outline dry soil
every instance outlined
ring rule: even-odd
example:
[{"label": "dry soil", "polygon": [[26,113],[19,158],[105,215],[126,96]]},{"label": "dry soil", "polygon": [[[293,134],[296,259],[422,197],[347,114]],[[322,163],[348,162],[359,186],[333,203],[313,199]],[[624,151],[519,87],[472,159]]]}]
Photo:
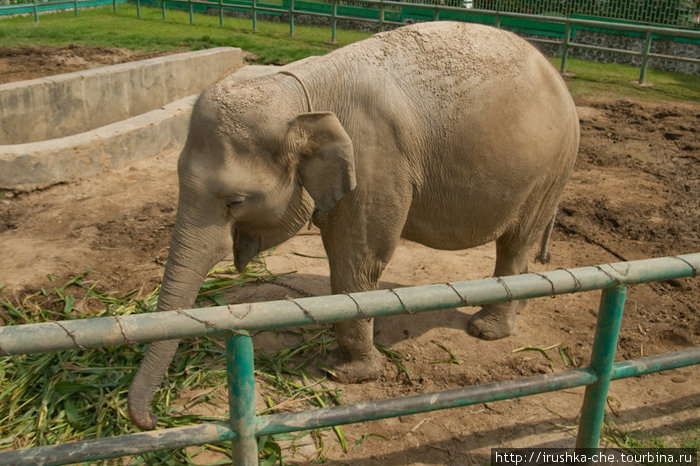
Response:
[{"label": "dry soil", "polygon": [[[576,168],[564,194],[551,246],[553,261],[546,266],[531,263],[534,271],[700,252],[700,105],[588,99],[577,102],[583,136]],[[124,169],[30,193],[0,192],[0,279],[6,296],[21,295],[51,284],[46,275],[61,283],[84,271],[103,288],[124,291],[138,287],[147,292],[160,281],[175,213],[177,192],[176,166],[177,154],[169,152]],[[343,401],[367,400],[433,391],[567,369],[556,348],[548,352],[551,361],[539,352],[513,350],[528,346],[546,347],[558,344],[580,366],[588,363],[600,292],[532,300],[519,318],[516,335],[497,341],[479,341],[465,333],[466,322],[476,309],[468,308],[376,320],[376,341],[403,353],[411,381],[388,362],[382,379],[373,382],[343,386]],[[344,427],[350,446],[367,433],[376,433],[346,454],[329,434],[325,442],[330,464],[484,464],[492,447],[572,446],[584,390],[572,389],[549,394]],[[700,282],[695,278],[630,287],[616,359],[661,353],[700,345]],[[700,426],[700,367],[614,382],[609,395],[609,421],[627,432],[671,438]],[[413,285],[487,277],[492,270],[496,253],[492,244],[465,251],[439,252],[404,240],[382,278],[382,287]],[[311,294],[329,293],[327,261],[304,256],[324,256],[318,231],[304,231],[278,248],[266,261],[274,273],[296,271],[282,280]],[[0,82],[71,70],[74,62],[83,67],[111,63],[112,57],[131,59],[142,57],[111,50],[68,47],[73,57],[57,64],[56,55],[37,49],[0,49]],[[274,299],[297,295],[293,290],[268,283],[246,287],[230,295],[233,302]],[[313,456],[313,448],[303,448],[287,461],[303,463]],[[437,343],[451,350],[463,364],[444,364],[447,354]],[[279,339],[260,334],[255,345],[266,346]],[[28,72],[12,70],[17,56]]]}]

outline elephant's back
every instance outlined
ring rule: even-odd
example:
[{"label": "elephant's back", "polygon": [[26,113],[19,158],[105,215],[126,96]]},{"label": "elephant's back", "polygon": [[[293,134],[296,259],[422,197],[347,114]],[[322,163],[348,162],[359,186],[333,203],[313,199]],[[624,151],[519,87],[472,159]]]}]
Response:
[{"label": "elephant's back", "polygon": [[347,52],[353,56],[355,63],[371,66],[402,80],[416,80],[412,84],[419,87],[429,85],[450,87],[453,92],[456,87],[473,88],[481,83],[487,83],[492,80],[515,79],[533,67],[542,67],[547,61],[533,46],[513,33],[488,26],[469,23],[451,22],[427,22],[404,27],[378,34],[369,39],[349,46]]}]

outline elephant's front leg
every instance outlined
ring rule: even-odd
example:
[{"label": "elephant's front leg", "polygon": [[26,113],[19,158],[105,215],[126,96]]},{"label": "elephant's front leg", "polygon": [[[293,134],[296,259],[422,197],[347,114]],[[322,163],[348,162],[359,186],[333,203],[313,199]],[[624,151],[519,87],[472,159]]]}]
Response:
[{"label": "elephant's front leg", "polygon": [[[344,228],[339,222],[330,226],[325,232],[322,228],[324,243],[328,254],[331,276],[331,289],[333,294],[340,294],[375,290],[379,279],[398,242],[400,233],[399,227],[376,234],[363,228],[358,228],[357,224]],[[365,318],[335,324],[335,333],[338,346],[328,362],[338,380],[345,383],[352,383],[379,378],[385,360],[374,344],[373,319]],[[360,315],[363,310],[357,309]]]},{"label": "elephant's front leg", "polygon": [[[381,374],[384,359],[374,345],[373,319],[367,318],[336,323],[334,327],[338,347],[332,354],[328,362],[338,380],[345,383],[354,383],[378,378]],[[341,247],[342,241],[333,243],[327,247],[331,272],[331,289],[334,294],[368,291],[376,289],[378,280],[387,262],[376,257],[376,253],[364,245]]]},{"label": "elephant's front leg", "polygon": [[373,319],[363,319],[355,321],[347,321],[338,323],[334,326],[338,347],[333,353],[329,362],[332,366],[336,378],[342,383],[355,383],[363,381],[376,379],[381,375],[384,359],[374,345],[373,334]]}]

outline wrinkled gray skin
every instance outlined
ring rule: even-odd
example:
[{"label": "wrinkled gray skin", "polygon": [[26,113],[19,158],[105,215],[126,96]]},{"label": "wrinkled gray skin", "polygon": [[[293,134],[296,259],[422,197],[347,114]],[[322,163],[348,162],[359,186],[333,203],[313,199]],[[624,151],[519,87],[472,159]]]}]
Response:
[{"label": "wrinkled gray skin", "polygon": [[[297,78],[280,73],[246,81],[224,80],[202,93],[194,109],[189,136],[179,161],[179,206],[158,307],[159,311],[191,308],[206,272],[233,248],[236,268],[241,271],[257,254],[292,237],[310,218],[320,229],[329,260],[333,294],[374,289],[401,236],[438,249],[462,249],[497,240],[496,277],[526,272],[528,251],[541,239],[540,259],[547,260],[547,243],[558,201],[575,160],[579,135],[575,107],[562,80],[546,59],[524,41],[505,31],[469,24],[436,22],[414,25],[378,35],[305,63],[287,66],[307,87],[313,113]],[[333,360],[340,381],[355,382],[378,377],[383,359],[373,345],[373,323],[370,319],[335,324],[338,346]],[[157,420],[148,408],[177,348],[178,341],[151,343],[129,391],[129,413],[141,429],[154,429]],[[511,334],[524,301],[484,306],[471,320],[468,331],[479,338],[496,339]]]}]

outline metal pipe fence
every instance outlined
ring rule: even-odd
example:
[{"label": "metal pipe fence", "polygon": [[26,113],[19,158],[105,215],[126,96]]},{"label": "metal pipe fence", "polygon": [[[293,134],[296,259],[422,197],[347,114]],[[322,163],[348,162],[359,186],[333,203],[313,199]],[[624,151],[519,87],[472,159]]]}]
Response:
[{"label": "metal pipe fence", "polygon": [[[595,448],[598,444],[609,383],[613,380],[700,364],[700,347],[659,355],[614,363],[614,359],[627,285],[696,276],[700,268],[700,253],[686,255],[461,282],[338,295],[135,315],[22,325],[0,328],[0,356],[9,356],[41,352],[152,342],[156,340],[227,334],[226,357],[229,386],[230,421],[212,423],[0,453],[0,464],[60,464],[110,458],[214,442],[232,441],[234,465],[257,464],[258,455],[256,437],[452,408],[560,390],[571,387],[586,386],[576,448]],[[602,289],[590,367],[445,391],[369,402],[362,402],[300,412],[255,416],[253,346],[249,331],[427,311],[589,291]]]},{"label": "metal pipe fence", "polygon": [[700,4],[692,0],[658,0],[648,1],[612,0],[599,1],[585,0],[474,0],[470,2],[474,8],[533,14],[543,14],[563,16],[585,15],[613,19],[617,21],[632,21],[650,24],[661,24],[673,27],[699,27],[697,16],[700,12]]},{"label": "metal pipe fence", "polygon": [[111,4],[116,13],[118,3],[124,3],[128,0],[48,0],[38,1],[36,0],[31,2],[15,2],[7,4],[0,4],[0,17],[7,15],[16,15],[31,14],[35,22],[39,22],[39,13],[53,12],[59,10],[73,9],[75,16],[79,16],[79,9],[90,8]]},{"label": "metal pipe fence", "polygon": [[[194,11],[206,12],[211,9],[218,11],[220,25],[223,26],[225,12],[230,10],[243,11],[251,14],[253,31],[257,30],[258,14],[263,13],[288,16],[290,34],[295,34],[295,16],[304,15],[328,18],[331,26],[331,41],[336,41],[338,21],[377,23],[382,30],[386,26],[400,26],[411,20],[409,12],[419,12],[419,20],[454,20],[489,24],[501,28],[522,31],[517,25],[504,24],[503,19],[526,21],[529,25],[523,29],[533,28],[531,35],[537,35],[538,29],[544,34],[555,38],[527,37],[530,41],[561,46],[561,73],[565,73],[570,50],[575,48],[594,50],[641,57],[639,84],[644,83],[650,58],[700,64],[700,59],[651,52],[653,41],[665,38],[683,38],[700,44],[700,34],[698,30],[584,19],[566,16],[557,16],[486,9],[467,8],[427,3],[410,3],[392,0],[361,0],[362,7],[348,6],[345,0],[331,0],[327,3],[301,0],[283,0],[278,4],[264,3],[254,0],[128,0],[137,5],[137,17],[141,18],[141,5],[158,5],[165,19],[167,7],[189,10],[189,22],[194,24]],[[585,44],[574,41],[575,28],[623,33],[642,34],[645,38],[642,50],[630,50]],[[80,8],[111,2],[116,12],[117,4],[126,0],[50,0],[52,1],[9,5],[0,5],[0,15],[33,12],[35,21],[39,21],[39,10],[57,8],[61,5],[72,5],[77,16]]]}]

